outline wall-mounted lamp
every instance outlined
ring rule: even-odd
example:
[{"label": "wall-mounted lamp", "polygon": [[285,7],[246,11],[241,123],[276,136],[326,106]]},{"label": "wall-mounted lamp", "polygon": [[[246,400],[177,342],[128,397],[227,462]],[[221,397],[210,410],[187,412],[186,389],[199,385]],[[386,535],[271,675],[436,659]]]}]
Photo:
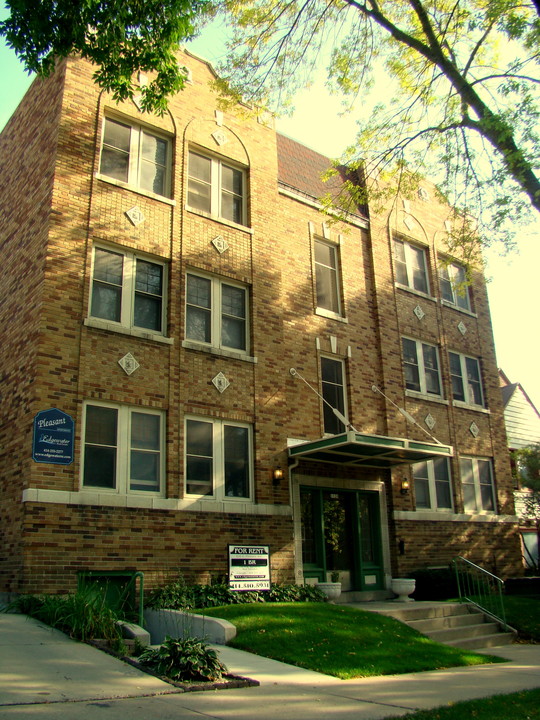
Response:
[{"label": "wall-mounted lamp", "polygon": [[401,483],[401,494],[405,495],[409,493],[409,490],[410,484],[408,479],[403,479]]},{"label": "wall-mounted lamp", "polygon": [[278,467],[273,470],[273,474],[272,476],[274,485],[278,485],[283,478],[283,470],[279,467]]}]

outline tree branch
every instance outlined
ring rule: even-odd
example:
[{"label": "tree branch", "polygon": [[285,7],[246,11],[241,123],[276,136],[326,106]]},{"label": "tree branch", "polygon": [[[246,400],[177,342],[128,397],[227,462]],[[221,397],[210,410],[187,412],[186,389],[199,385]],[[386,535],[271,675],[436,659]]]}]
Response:
[{"label": "tree branch", "polygon": [[479,121],[468,125],[481,134],[500,155],[507,170],[515,181],[528,196],[534,208],[540,212],[540,181],[523,152],[517,145],[512,129],[502,117],[491,111],[477,93],[474,88],[459,71],[455,64],[446,57],[436,37],[427,14],[420,0],[408,0],[420,21],[429,45],[425,44],[395,26],[379,9],[376,0],[372,0],[373,7],[369,9],[365,4],[361,4],[354,0],[344,0],[349,4],[368,16],[389,32],[397,41],[418,52],[428,60],[439,67],[461,98],[463,103],[474,111]]}]

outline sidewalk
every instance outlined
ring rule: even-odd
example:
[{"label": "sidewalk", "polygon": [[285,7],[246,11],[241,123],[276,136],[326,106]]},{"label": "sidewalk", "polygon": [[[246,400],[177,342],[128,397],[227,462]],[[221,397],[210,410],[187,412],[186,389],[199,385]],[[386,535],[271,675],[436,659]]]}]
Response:
[{"label": "sidewalk", "polygon": [[509,659],[506,663],[395,676],[343,681],[335,678],[297,668],[227,647],[216,648],[232,673],[258,679],[261,687],[201,692],[179,693],[177,689],[89,646],[71,640],[62,634],[24,616],[0,614],[0,714],[4,720],[32,719],[39,720],[125,720],[127,716],[147,720],[200,720],[201,716],[221,720],[312,720],[317,717],[345,720],[378,720],[405,715],[417,709],[424,709],[474,698],[540,687],[540,645],[514,645],[486,651]]}]

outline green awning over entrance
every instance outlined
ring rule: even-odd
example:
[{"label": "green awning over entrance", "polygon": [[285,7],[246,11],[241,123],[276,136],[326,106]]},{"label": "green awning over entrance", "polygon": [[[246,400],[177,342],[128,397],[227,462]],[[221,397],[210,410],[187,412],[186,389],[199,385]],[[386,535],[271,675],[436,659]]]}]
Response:
[{"label": "green awning over entrance", "polygon": [[387,469],[402,464],[410,464],[440,457],[451,457],[454,449],[450,446],[434,443],[429,443],[406,439],[356,433],[351,431],[342,434],[314,441],[304,442],[289,448],[289,457],[352,466],[359,466],[383,469]]}]

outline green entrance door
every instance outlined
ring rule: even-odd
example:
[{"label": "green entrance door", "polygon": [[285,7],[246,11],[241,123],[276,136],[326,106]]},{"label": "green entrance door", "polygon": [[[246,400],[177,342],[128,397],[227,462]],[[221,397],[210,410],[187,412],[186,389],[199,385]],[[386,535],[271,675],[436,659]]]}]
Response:
[{"label": "green entrance door", "polygon": [[383,575],[379,513],[379,497],[377,492],[341,490],[301,487],[302,545],[304,578],[315,578],[320,581],[330,580],[331,571],[339,571],[343,590],[374,590],[383,588]]}]

